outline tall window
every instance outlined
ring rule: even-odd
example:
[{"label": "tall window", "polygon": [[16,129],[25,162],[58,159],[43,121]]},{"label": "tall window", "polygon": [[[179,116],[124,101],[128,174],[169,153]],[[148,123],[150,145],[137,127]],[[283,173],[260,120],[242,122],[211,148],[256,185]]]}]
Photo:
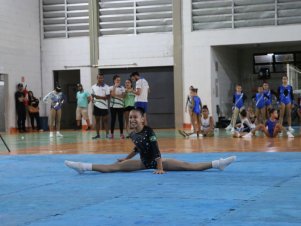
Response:
[{"label": "tall window", "polygon": [[[168,32],[172,32],[172,0],[94,0],[99,2],[99,27],[100,35],[134,34],[149,33]],[[89,36],[89,0],[43,0],[42,8],[43,14],[43,30],[44,38],[51,38],[64,37],[66,38],[80,36]]]}]

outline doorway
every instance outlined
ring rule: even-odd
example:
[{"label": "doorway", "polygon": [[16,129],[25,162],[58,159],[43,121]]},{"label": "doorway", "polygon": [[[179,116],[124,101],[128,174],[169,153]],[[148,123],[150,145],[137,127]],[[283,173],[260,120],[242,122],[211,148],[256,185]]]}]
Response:
[{"label": "doorway", "polygon": [[60,71],[55,71],[53,72],[54,76],[54,82],[53,87],[54,87],[58,84],[60,85],[65,96],[66,100],[63,106],[62,111],[61,125],[61,129],[74,129],[76,125],[76,111],[77,103],[76,96],[77,88],[77,84],[80,83],[80,70],[64,70]]},{"label": "doorway", "polygon": [[150,88],[148,111],[148,124],[155,128],[175,128],[174,99],[174,86],[173,71],[173,67],[149,67],[147,68],[134,68],[112,69],[100,69],[101,72],[104,73],[105,79],[105,83],[111,86],[113,83],[113,76],[117,73],[121,78],[123,87],[125,80],[129,78],[131,73],[135,71],[138,71],[140,75],[148,81]]}]

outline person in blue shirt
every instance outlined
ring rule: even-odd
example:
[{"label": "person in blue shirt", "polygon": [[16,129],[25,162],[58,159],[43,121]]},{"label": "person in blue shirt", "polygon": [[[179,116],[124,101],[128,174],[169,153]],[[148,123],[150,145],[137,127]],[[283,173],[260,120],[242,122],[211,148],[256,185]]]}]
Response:
[{"label": "person in blue shirt", "polygon": [[256,116],[256,120],[255,124],[258,125],[256,124],[264,123],[266,121],[265,114],[266,111],[265,100],[263,87],[259,86],[261,87],[258,87],[258,91],[253,97],[253,98],[255,102],[255,106],[256,110],[255,112]]},{"label": "person in blue shirt", "polygon": [[287,117],[288,129],[291,133],[292,132],[295,130],[291,127],[292,123],[292,119],[291,115],[292,109],[292,104],[294,100],[293,90],[292,86],[288,84],[288,78],[286,75],[282,77],[282,84],[278,89],[278,97],[280,108],[279,124],[283,125],[284,115],[288,116]]},{"label": "person in blue shirt", "polygon": [[86,130],[90,130],[91,128],[91,126],[88,113],[88,106],[92,98],[89,92],[84,90],[82,84],[77,84],[77,88],[78,92],[76,94],[77,104],[76,113],[76,117],[77,125],[76,129],[81,129],[81,123],[82,117],[86,122],[87,126]]},{"label": "person in blue shirt", "polygon": [[244,109],[244,104],[247,97],[242,91],[242,86],[239,84],[237,84],[236,87],[236,91],[233,95],[233,107],[232,118],[230,123],[226,128],[226,130],[232,130],[230,131],[234,133],[235,129],[234,129],[237,122],[237,119],[239,115],[239,112]]},{"label": "person in blue shirt", "polygon": [[[176,159],[166,158],[162,158],[157,140],[156,134],[154,132],[150,127],[145,125],[144,110],[141,108],[136,108],[130,111],[129,122],[133,132],[131,132],[130,137],[134,145],[133,149],[126,157],[119,159],[114,164],[97,164],[69,161],[65,160],[65,165],[79,173],[83,173],[86,171],[95,171],[104,173],[119,172],[129,172],[150,169],[154,169],[153,174],[163,174],[167,171],[200,171],[207,170],[212,168],[222,170],[236,160],[236,156],[231,156],[227,158],[206,162],[196,162],[194,163],[181,161]],[[140,159],[131,159],[138,154],[140,155]]]}]

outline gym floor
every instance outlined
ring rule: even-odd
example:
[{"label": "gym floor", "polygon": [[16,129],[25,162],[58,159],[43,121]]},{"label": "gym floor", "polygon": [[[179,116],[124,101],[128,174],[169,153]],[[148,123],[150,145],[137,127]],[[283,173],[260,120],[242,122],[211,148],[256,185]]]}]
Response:
[{"label": "gym floor", "polygon": [[299,128],[295,128],[295,139],[289,139],[284,136],[270,139],[260,135],[251,139],[232,138],[230,134],[222,129],[216,132],[216,137],[184,139],[174,130],[155,130],[159,140],[159,144],[163,157],[193,162],[205,162],[236,154],[237,160],[223,171],[211,170],[200,172],[168,172],[163,175],[154,175],[151,170],[123,173],[106,173],[87,172],[81,175],[64,166],[64,159],[97,163],[112,163],[130,151],[133,146],[129,140],[92,140],[95,131],[87,132],[62,131],[64,137],[50,140],[47,132],[19,134],[1,134],[11,150],[9,154],[1,141],[0,146],[0,225],[192,225],[301,225],[301,197],[300,193],[301,181],[301,141]]}]

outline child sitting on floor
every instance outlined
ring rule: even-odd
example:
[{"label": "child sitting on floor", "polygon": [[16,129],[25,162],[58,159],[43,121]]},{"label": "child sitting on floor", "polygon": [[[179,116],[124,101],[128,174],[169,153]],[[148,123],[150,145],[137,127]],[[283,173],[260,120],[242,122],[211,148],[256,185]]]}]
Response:
[{"label": "child sitting on floor", "polygon": [[293,134],[285,129],[278,121],[277,119],[278,117],[278,111],[272,108],[269,112],[270,117],[267,121],[265,125],[261,124],[257,125],[251,132],[241,137],[245,138],[249,138],[253,136],[254,136],[256,131],[261,131],[268,137],[272,138],[276,137],[279,133],[283,131],[286,132],[288,138],[294,138]]}]

